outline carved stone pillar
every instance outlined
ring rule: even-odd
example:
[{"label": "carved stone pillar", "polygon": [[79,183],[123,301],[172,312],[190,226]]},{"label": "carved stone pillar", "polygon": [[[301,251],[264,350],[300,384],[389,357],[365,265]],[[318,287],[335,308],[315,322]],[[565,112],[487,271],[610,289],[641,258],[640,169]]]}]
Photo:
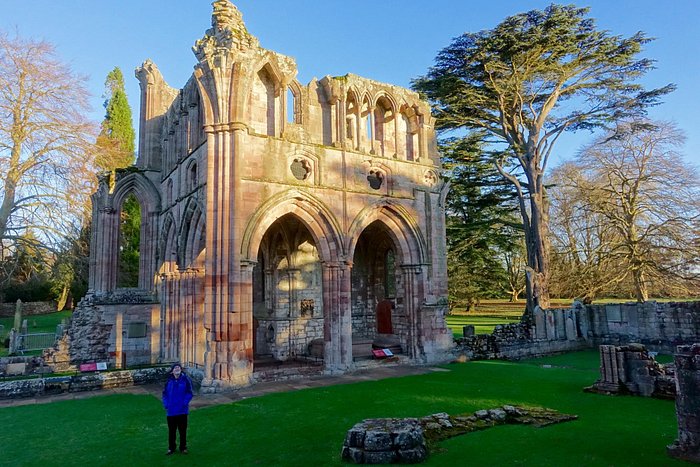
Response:
[{"label": "carved stone pillar", "polygon": [[407,265],[401,265],[404,285],[404,308],[408,323],[408,336],[407,343],[409,356],[414,359],[420,359],[423,355],[420,339],[420,330],[421,328],[419,308],[423,300],[423,287],[422,266],[409,264]]},{"label": "carved stone pillar", "polygon": [[352,366],[352,331],[350,298],[351,284],[350,280],[351,274],[351,264],[337,262],[322,262],[323,286],[324,332],[324,358],[326,369],[331,372],[344,370]]}]

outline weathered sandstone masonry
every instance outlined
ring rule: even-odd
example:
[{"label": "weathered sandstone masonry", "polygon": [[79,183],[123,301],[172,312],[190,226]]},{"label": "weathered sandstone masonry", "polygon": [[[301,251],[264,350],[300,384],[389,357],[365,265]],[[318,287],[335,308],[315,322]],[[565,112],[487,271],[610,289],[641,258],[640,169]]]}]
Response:
[{"label": "weathered sandstone masonry", "polygon": [[[412,91],[352,75],[315,79],[306,85],[299,83],[294,59],[260,47],[259,40],[249,33],[239,11],[227,0],[213,2],[212,26],[193,47],[196,60],[193,75],[181,89],[170,88],[154,63],[147,61],[135,71],[142,87],[139,153],[136,166],[103,176],[94,195],[89,294],[76,310],[74,323],[65,342],[72,362],[90,359],[107,361],[114,366],[177,360],[204,371],[204,388],[245,385],[253,382],[256,362],[297,360],[309,357],[312,340],[326,372],[341,372],[354,368],[353,342],[381,342],[398,349],[412,363],[443,360],[453,343],[444,321],[447,290],[444,203],[448,188],[443,180],[429,105]],[[142,210],[139,288],[124,288],[119,279],[119,219],[123,202],[133,195]]]},{"label": "weathered sandstone masonry", "polygon": [[674,443],[668,447],[668,453],[673,457],[693,462],[700,463],[700,344],[684,346],[679,346],[675,355],[674,361],[676,366],[676,386],[677,390],[676,403],[676,411],[678,422],[678,437]]}]

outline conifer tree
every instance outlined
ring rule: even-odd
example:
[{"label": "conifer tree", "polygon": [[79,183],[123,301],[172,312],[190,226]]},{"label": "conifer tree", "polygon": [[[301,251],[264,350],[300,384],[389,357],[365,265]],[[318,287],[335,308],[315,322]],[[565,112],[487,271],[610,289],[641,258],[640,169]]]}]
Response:
[{"label": "conifer tree", "polygon": [[132,114],[125,90],[123,75],[119,67],[115,67],[107,76],[105,83],[105,100],[104,105],[106,112],[97,142],[102,151],[97,162],[100,167],[105,170],[112,170],[129,166],[134,163],[135,141],[135,132],[132,125]]}]

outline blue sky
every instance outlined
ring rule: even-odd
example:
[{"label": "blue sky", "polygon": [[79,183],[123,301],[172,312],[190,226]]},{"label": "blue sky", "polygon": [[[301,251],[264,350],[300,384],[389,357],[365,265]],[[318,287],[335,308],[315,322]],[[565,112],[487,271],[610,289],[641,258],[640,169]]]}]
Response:
[{"label": "blue sky", "polygon": [[[543,9],[550,1],[485,0],[239,0],[234,2],[241,11],[249,31],[259,38],[262,46],[295,58],[299,69],[298,78],[304,85],[314,77],[351,73],[407,87],[411,79],[423,74],[433,62],[436,53],[461,33],[492,28],[507,16],[532,9]],[[149,57],[156,63],[171,87],[182,87],[192,72],[196,60],[190,48],[211,24],[211,0],[0,0],[0,30],[49,41],[55,45],[60,56],[78,72],[87,76],[89,88],[93,94],[94,120],[102,120],[102,96],[106,74],[116,65],[125,73],[129,98],[136,120],[139,106],[139,87],[132,71]],[[665,103],[649,112],[652,118],[674,121],[688,136],[682,152],[690,163],[700,166],[700,130],[698,126],[700,59],[700,29],[696,26],[700,13],[700,0],[662,2],[649,0],[594,0],[575,4],[589,7],[600,28],[628,36],[640,30],[657,39],[646,47],[643,55],[656,60],[656,68],[642,80],[647,87],[658,87],[673,82],[679,89],[664,99]],[[583,133],[559,141],[555,162],[570,158],[592,137]]]}]

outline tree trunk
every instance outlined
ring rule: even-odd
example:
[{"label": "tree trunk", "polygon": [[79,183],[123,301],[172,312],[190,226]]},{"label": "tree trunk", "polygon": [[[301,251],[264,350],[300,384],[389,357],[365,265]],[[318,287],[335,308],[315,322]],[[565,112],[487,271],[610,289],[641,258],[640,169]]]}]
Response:
[{"label": "tree trunk", "polygon": [[536,306],[546,310],[550,306],[549,285],[549,260],[548,213],[548,206],[546,200],[544,186],[541,182],[541,177],[535,173],[528,177],[530,189],[529,198],[529,216],[523,214],[527,254],[526,281],[527,304],[524,321],[532,321]]},{"label": "tree trunk", "polygon": [[645,282],[645,278],[644,271],[636,267],[633,272],[633,279],[634,283],[636,300],[639,302],[646,302],[648,299],[648,290]]}]

